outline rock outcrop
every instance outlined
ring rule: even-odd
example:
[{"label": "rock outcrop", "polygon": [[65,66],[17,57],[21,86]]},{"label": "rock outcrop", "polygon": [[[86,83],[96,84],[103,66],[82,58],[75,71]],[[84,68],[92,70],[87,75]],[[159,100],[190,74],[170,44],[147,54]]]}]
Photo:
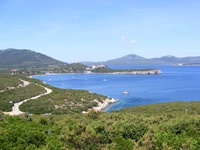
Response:
[{"label": "rock outcrop", "polygon": [[156,75],[161,74],[161,71],[157,69],[153,70],[146,70],[138,71],[140,70],[136,71],[128,71],[116,72],[111,73],[113,74],[127,74],[140,75]]}]

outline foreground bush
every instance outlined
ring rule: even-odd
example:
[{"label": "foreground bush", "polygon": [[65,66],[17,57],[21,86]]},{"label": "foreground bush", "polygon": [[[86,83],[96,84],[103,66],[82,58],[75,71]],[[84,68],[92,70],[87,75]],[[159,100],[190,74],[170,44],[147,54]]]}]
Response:
[{"label": "foreground bush", "polygon": [[[175,103],[157,104],[130,108],[119,111],[116,111],[108,113],[95,112],[93,111],[85,115],[81,114],[59,115],[42,116],[32,115],[34,116],[25,115],[18,117],[12,117],[0,114],[0,149],[69,149],[87,149],[117,150],[148,149],[171,149],[200,150],[200,114],[198,113],[200,108],[200,102],[180,103]],[[188,105],[192,108],[189,112],[182,109],[181,107],[187,107]],[[156,105],[158,109],[162,104],[162,111],[157,113]],[[167,111],[172,108],[175,111]],[[142,111],[139,113],[139,108]]]}]

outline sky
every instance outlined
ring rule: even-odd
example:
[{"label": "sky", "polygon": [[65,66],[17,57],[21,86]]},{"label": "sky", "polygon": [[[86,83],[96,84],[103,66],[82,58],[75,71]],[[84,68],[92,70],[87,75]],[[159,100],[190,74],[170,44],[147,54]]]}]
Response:
[{"label": "sky", "polygon": [[147,58],[162,57],[160,56],[171,55],[179,57],[192,56],[200,56],[200,0],[0,0],[0,50],[9,48],[28,49],[36,51],[65,62],[96,61],[103,61],[118,58],[130,54],[135,54]]}]

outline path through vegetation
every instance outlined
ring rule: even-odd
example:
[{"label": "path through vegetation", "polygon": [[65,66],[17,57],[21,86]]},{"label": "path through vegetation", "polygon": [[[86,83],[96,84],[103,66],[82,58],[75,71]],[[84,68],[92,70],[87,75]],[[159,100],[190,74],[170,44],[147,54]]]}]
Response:
[{"label": "path through vegetation", "polygon": [[[40,97],[51,93],[52,91],[52,90],[46,87],[36,84],[37,85],[45,89],[47,91],[45,93],[32,97],[19,102],[14,104],[13,108],[12,106],[12,111],[10,112],[4,112],[4,114],[14,115],[18,115],[23,113],[25,113],[19,110],[19,106],[23,104],[23,103],[28,101],[29,100],[36,99]],[[24,80],[20,80],[23,81],[23,85],[25,86],[29,85],[29,82]]]}]

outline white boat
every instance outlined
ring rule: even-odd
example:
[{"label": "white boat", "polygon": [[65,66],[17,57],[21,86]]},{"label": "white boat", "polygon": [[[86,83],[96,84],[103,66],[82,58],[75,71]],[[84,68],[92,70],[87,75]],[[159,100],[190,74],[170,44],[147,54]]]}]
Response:
[{"label": "white boat", "polygon": [[72,80],[76,80],[76,77],[75,77],[73,72]]},{"label": "white boat", "polygon": [[125,95],[129,94],[129,92],[125,91],[121,93]]},{"label": "white boat", "polygon": [[126,95],[130,93],[127,91],[126,90],[126,84],[125,86],[125,91],[122,92],[122,94]]},{"label": "white boat", "polygon": [[105,82],[108,80],[105,78],[105,74],[103,80]]}]

